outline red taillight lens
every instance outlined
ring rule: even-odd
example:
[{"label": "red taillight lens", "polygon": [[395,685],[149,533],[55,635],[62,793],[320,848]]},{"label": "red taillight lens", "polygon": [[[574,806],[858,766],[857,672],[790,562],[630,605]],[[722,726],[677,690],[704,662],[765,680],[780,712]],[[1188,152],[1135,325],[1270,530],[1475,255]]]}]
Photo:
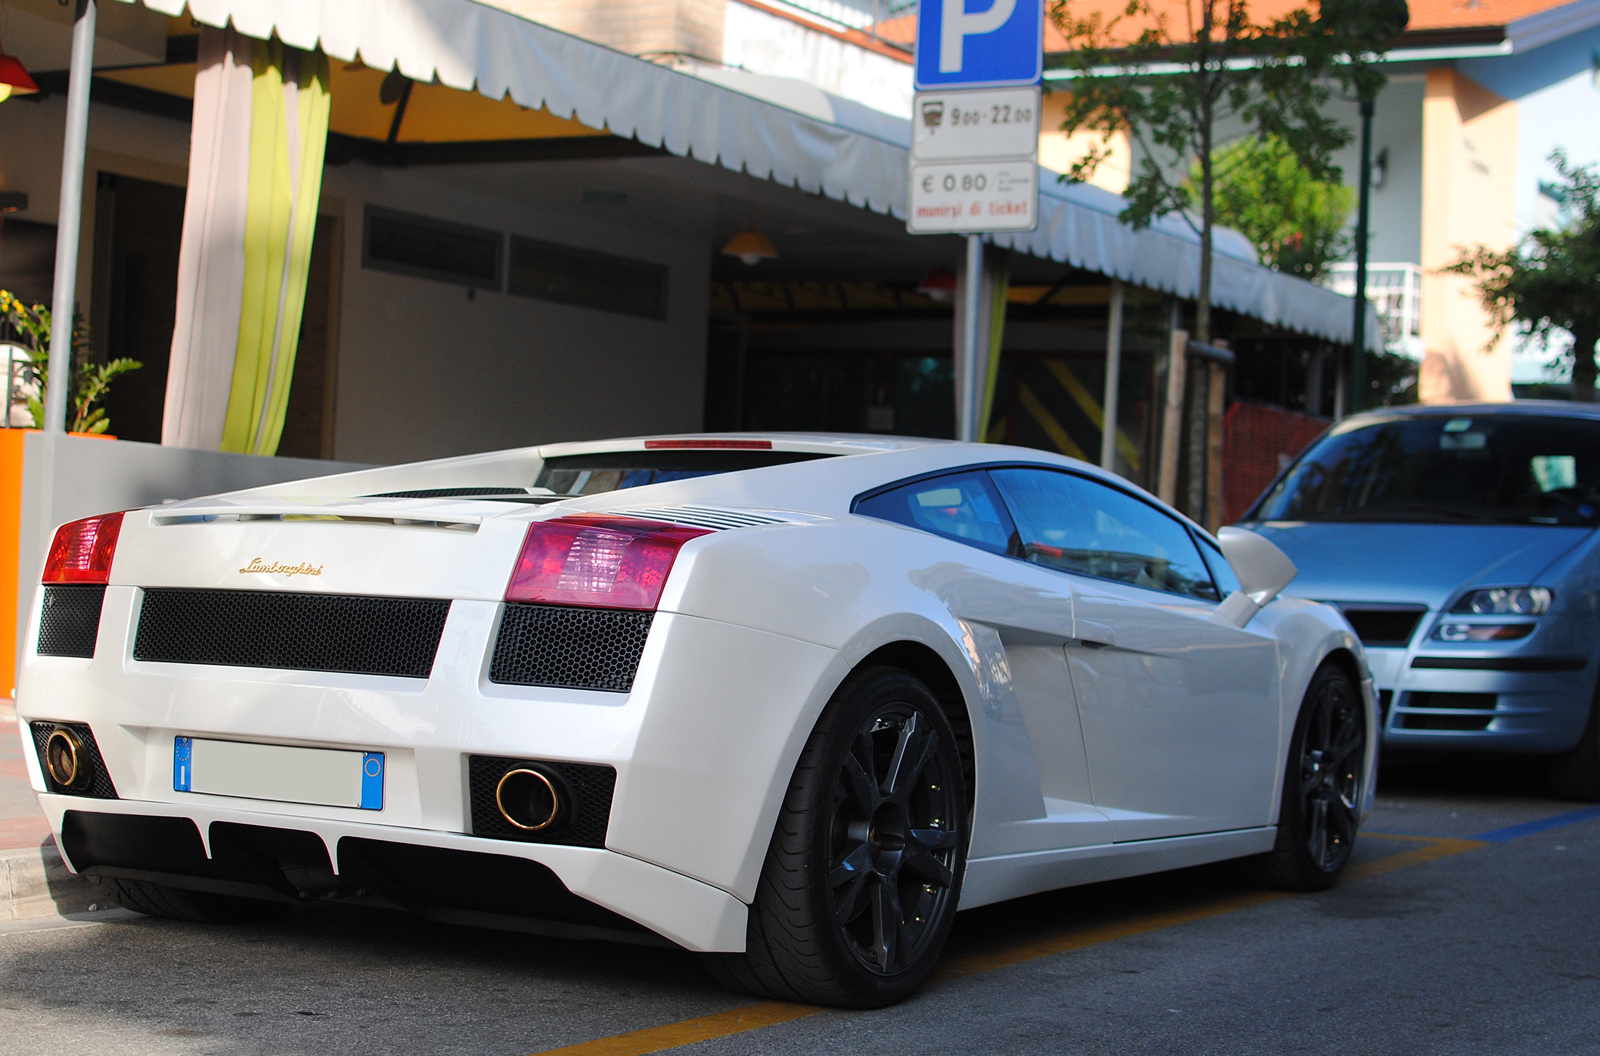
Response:
[{"label": "red taillight lens", "polygon": [[43,583],[81,583],[104,584],[108,581],[123,517],[122,511],[68,523],[57,529],[46,562],[42,579]]},{"label": "red taillight lens", "polygon": [[621,609],[654,610],[680,547],[709,530],[658,522],[606,516],[571,516],[531,525],[506,593],[506,600]]}]

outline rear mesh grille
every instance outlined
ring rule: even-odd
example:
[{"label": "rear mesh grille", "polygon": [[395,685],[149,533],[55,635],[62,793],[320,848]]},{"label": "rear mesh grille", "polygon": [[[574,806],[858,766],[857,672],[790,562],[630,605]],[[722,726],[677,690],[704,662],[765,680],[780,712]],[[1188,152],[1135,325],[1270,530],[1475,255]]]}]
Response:
[{"label": "rear mesh grille", "polygon": [[646,612],[516,603],[506,605],[490,669],[490,680],[495,683],[626,692],[630,690],[654,614]]},{"label": "rear mesh grille", "polygon": [[1378,608],[1366,609],[1346,606],[1341,611],[1365,646],[1391,647],[1403,646],[1409,643],[1419,621],[1426,611],[1424,607],[1413,608]]},{"label": "rear mesh grille", "polygon": [[247,591],[149,588],[144,593],[133,654],[140,661],[287,669],[428,678],[451,603],[447,600],[367,597]]},{"label": "rear mesh grille", "polygon": [[38,655],[92,658],[95,652],[97,635],[105,591],[105,585],[76,584],[45,587],[42,605],[37,650]]},{"label": "rear mesh grille", "polygon": [[[604,847],[616,776],[615,770],[610,766],[561,762],[549,762],[473,755],[469,757],[469,777],[472,833],[476,836],[519,841],[594,847]],[[555,826],[545,830],[529,831],[515,828],[500,812],[496,803],[496,791],[502,777],[508,772],[520,768],[538,768],[552,778],[567,807]]]}]

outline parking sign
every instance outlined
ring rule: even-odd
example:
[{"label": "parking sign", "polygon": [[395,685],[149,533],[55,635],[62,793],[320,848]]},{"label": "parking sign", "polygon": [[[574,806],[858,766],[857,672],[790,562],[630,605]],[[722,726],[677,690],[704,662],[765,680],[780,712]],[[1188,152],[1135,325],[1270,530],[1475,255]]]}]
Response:
[{"label": "parking sign", "polygon": [[1044,0],[920,0],[914,70],[917,89],[1037,84],[1041,77]]}]

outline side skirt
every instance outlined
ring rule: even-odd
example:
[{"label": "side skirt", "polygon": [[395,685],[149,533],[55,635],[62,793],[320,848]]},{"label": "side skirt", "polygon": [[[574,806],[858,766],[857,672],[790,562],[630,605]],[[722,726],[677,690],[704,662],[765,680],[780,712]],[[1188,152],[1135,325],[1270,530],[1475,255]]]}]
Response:
[{"label": "side skirt", "polygon": [[1050,890],[1187,867],[1271,851],[1276,837],[1276,826],[1252,829],[996,856],[968,861],[959,909],[967,909]]}]

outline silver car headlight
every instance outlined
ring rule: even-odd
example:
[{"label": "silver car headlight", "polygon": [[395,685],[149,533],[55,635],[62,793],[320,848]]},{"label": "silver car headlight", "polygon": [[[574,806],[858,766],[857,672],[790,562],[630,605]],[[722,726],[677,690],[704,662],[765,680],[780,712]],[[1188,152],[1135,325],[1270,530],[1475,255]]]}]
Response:
[{"label": "silver car headlight", "polygon": [[1548,610],[1553,599],[1553,593],[1548,587],[1527,587],[1493,588],[1476,590],[1468,593],[1450,611],[1458,614],[1535,616],[1543,614]]}]

